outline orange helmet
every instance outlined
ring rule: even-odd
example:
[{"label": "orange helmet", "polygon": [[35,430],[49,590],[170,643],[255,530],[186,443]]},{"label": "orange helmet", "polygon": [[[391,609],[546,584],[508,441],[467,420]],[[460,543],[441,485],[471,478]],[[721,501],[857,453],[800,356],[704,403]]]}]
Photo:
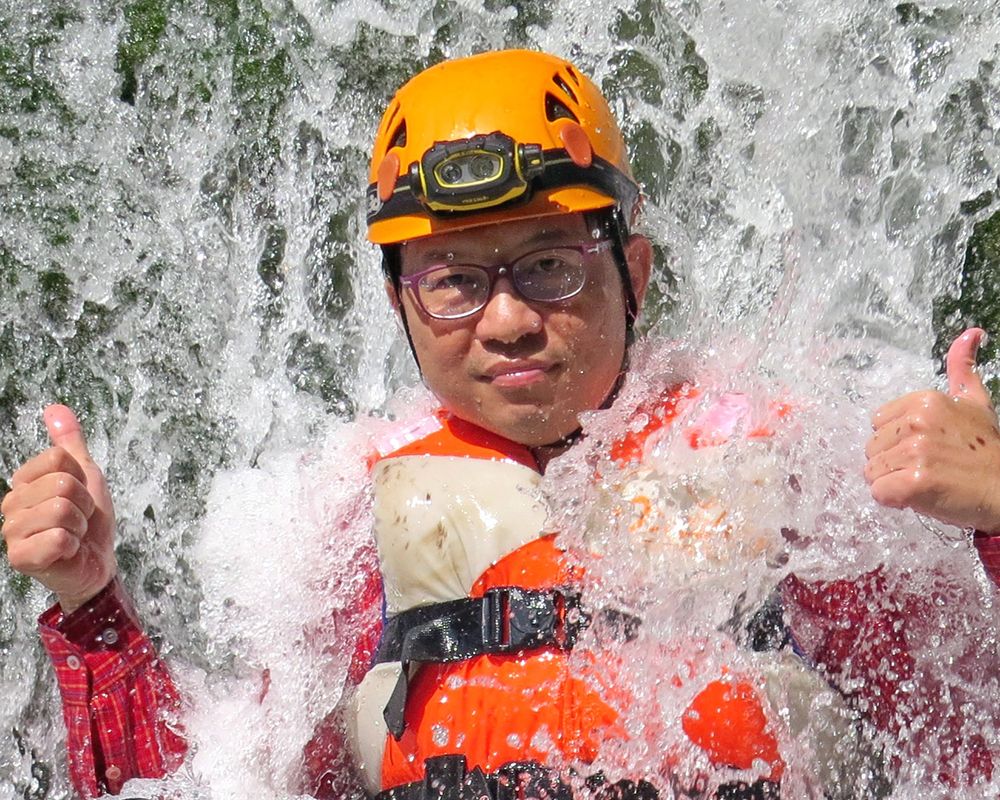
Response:
[{"label": "orange helmet", "polygon": [[418,74],[397,91],[381,120],[374,145],[367,196],[368,238],[374,243],[384,245],[495,222],[617,207],[626,223],[632,220],[640,192],[629,166],[623,137],[604,97],[595,84],[564,59],[537,52],[510,49],[440,63]]}]

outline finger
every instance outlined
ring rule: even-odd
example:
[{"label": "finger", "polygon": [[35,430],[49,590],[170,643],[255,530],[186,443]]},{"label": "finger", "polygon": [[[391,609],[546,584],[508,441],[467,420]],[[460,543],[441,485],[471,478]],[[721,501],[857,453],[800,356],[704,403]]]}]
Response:
[{"label": "finger", "polygon": [[865,474],[870,483],[885,475],[903,470],[916,471],[922,477],[928,468],[934,467],[941,455],[942,442],[938,439],[922,433],[915,433],[902,437],[895,445],[876,454],[866,462]]},{"label": "finger", "polygon": [[925,467],[928,461],[925,438],[919,436],[907,440],[875,455],[866,462],[864,473],[867,482],[871,484],[886,475],[902,470],[911,470]]},{"label": "finger", "polygon": [[914,429],[904,415],[900,415],[881,425],[866,442],[865,451],[866,457],[870,459],[882,452],[892,449],[913,433]]},{"label": "finger", "polygon": [[914,478],[920,471],[911,469],[891,471],[870,482],[870,491],[873,498],[881,505],[893,508],[904,508],[910,506],[914,499]]},{"label": "finger", "polygon": [[946,366],[949,395],[969,400],[979,405],[992,408],[992,399],[975,370],[976,360],[979,347],[985,335],[981,328],[970,328],[956,338],[949,349],[946,359]]},{"label": "finger", "polygon": [[3,534],[8,543],[28,538],[42,531],[54,528],[62,528],[78,537],[84,536],[88,528],[88,520],[74,504],[62,497],[55,497],[47,500],[32,508],[18,510],[5,519]]},{"label": "finger", "polygon": [[80,539],[61,527],[39,532],[30,538],[11,543],[8,547],[8,560],[14,569],[28,575],[37,574],[45,571],[58,561],[73,558],[80,549]]},{"label": "finger", "polygon": [[56,404],[46,407],[43,416],[49,436],[54,445],[63,448],[85,467],[93,462],[78,419],[72,410],[63,405]]},{"label": "finger", "polygon": [[928,513],[933,511],[933,516],[944,522],[949,522],[941,501],[948,498],[947,488],[940,483],[933,470],[921,466],[907,467],[892,471],[871,483],[870,490],[873,498],[882,505],[895,508],[909,508],[920,513]]},{"label": "finger", "polygon": [[65,472],[56,472],[43,475],[33,481],[21,485],[5,497],[2,508],[5,516],[23,509],[30,509],[52,498],[61,497],[74,504],[88,520],[94,512],[95,502],[87,488],[77,477]]},{"label": "finger", "polygon": [[878,430],[908,413],[920,403],[921,396],[928,392],[920,391],[910,393],[886,403],[875,411],[872,417],[872,425],[874,430]]},{"label": "finger", "polygon": [[34,481],[43,476],[55,473],[67,473],[85,485],[88,480],[82,466],[68,451],[61,447],[52,447],[29,460],[14,473],[11,480],[11,486],[16,489]]}]

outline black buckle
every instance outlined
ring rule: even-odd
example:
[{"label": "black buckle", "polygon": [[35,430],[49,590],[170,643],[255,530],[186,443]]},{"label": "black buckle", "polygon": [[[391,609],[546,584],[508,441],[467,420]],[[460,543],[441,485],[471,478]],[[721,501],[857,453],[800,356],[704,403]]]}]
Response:
[{"label": "black buckle", "polygon": [[[459,753],[426,758],[424,779],[388,789],[377,794],[375,800],[573,800],[584,797],[594,800],[660,800],[660,794],[653,785],[645,781],[619,780],[611,785],[600,772],[581,780],[575,792],[573,782],[579,776],[572,770],[565,778],[557,770],[534,761],[510,762],[486,775],[479,766],[467,771],[467,758]],[[724,795],[743,800],[778,800],[779,794]],[[698,796],[705,792],[702,786]]]},{"label": "black buckle", "polygon": [[421,800],[492,800],[492,795],[485,775],[479,767],[474,768],[471,772],[467,772],[467,762],[465,756],[460,754],[442,755],[425,759],[425,775],[422,783]]},{"label": "black buckle", "polygon": [[494,787],[493,796],[494,800],[573,800],[572,788],[560,779],[557,772],[536,762],[511,762],[502,766],[489,776]]},{"label": "black buckle", "polygon": [[575,644],[580,631],[588,624],[589,618],[582,610],[578,593],[558,591],[535,591],[514,587],[497,587],[484,593],[482,612],[482,637],[488,652],[509,653],[549,645],[570,650]]}]

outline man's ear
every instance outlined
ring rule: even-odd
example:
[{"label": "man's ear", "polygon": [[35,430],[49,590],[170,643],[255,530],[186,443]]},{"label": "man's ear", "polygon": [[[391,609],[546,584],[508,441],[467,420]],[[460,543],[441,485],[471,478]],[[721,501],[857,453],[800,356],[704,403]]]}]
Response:
[{"label": "man's ear", "polygon": [[646,291],[650,280],[653,260],[653,250],[649,238],[636,234],[632,234],[625,244],[624,251],[635,297],[637,302],[638,310],[641,312]]}]

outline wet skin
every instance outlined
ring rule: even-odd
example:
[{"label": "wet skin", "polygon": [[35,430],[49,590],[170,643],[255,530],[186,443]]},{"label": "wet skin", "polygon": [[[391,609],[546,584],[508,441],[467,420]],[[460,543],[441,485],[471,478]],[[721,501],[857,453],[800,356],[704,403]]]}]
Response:
[{"label": "wet skin", "polygon": [[[626,306],[622,283],[612,255],[606,251],[587,257],[588,280],[576,297],[554,303],[528,302],[516,293],[507,277],[498,278],[486,307],[470,317],[456,320],[436,320],[422,311],[410,291],[404,289],[398,298],[390,288],[390,300],[405,313],[413,345],[425,381],[446,408],[461,418],[529,447],[551,444],[577,430],[579,413],[598,408],[610,393],[621,370],[626,346]],[[574,214],[493,225],[411,241],[402,246],[402,271],[405,276],[449,260],[488,266],[509,263],[526,252],[550,245],[577,244],[592,240],[582,215]],[[647,239],[633,235],[624,246],[637,300],[641,304],[650,275],[651,248]]]}]

